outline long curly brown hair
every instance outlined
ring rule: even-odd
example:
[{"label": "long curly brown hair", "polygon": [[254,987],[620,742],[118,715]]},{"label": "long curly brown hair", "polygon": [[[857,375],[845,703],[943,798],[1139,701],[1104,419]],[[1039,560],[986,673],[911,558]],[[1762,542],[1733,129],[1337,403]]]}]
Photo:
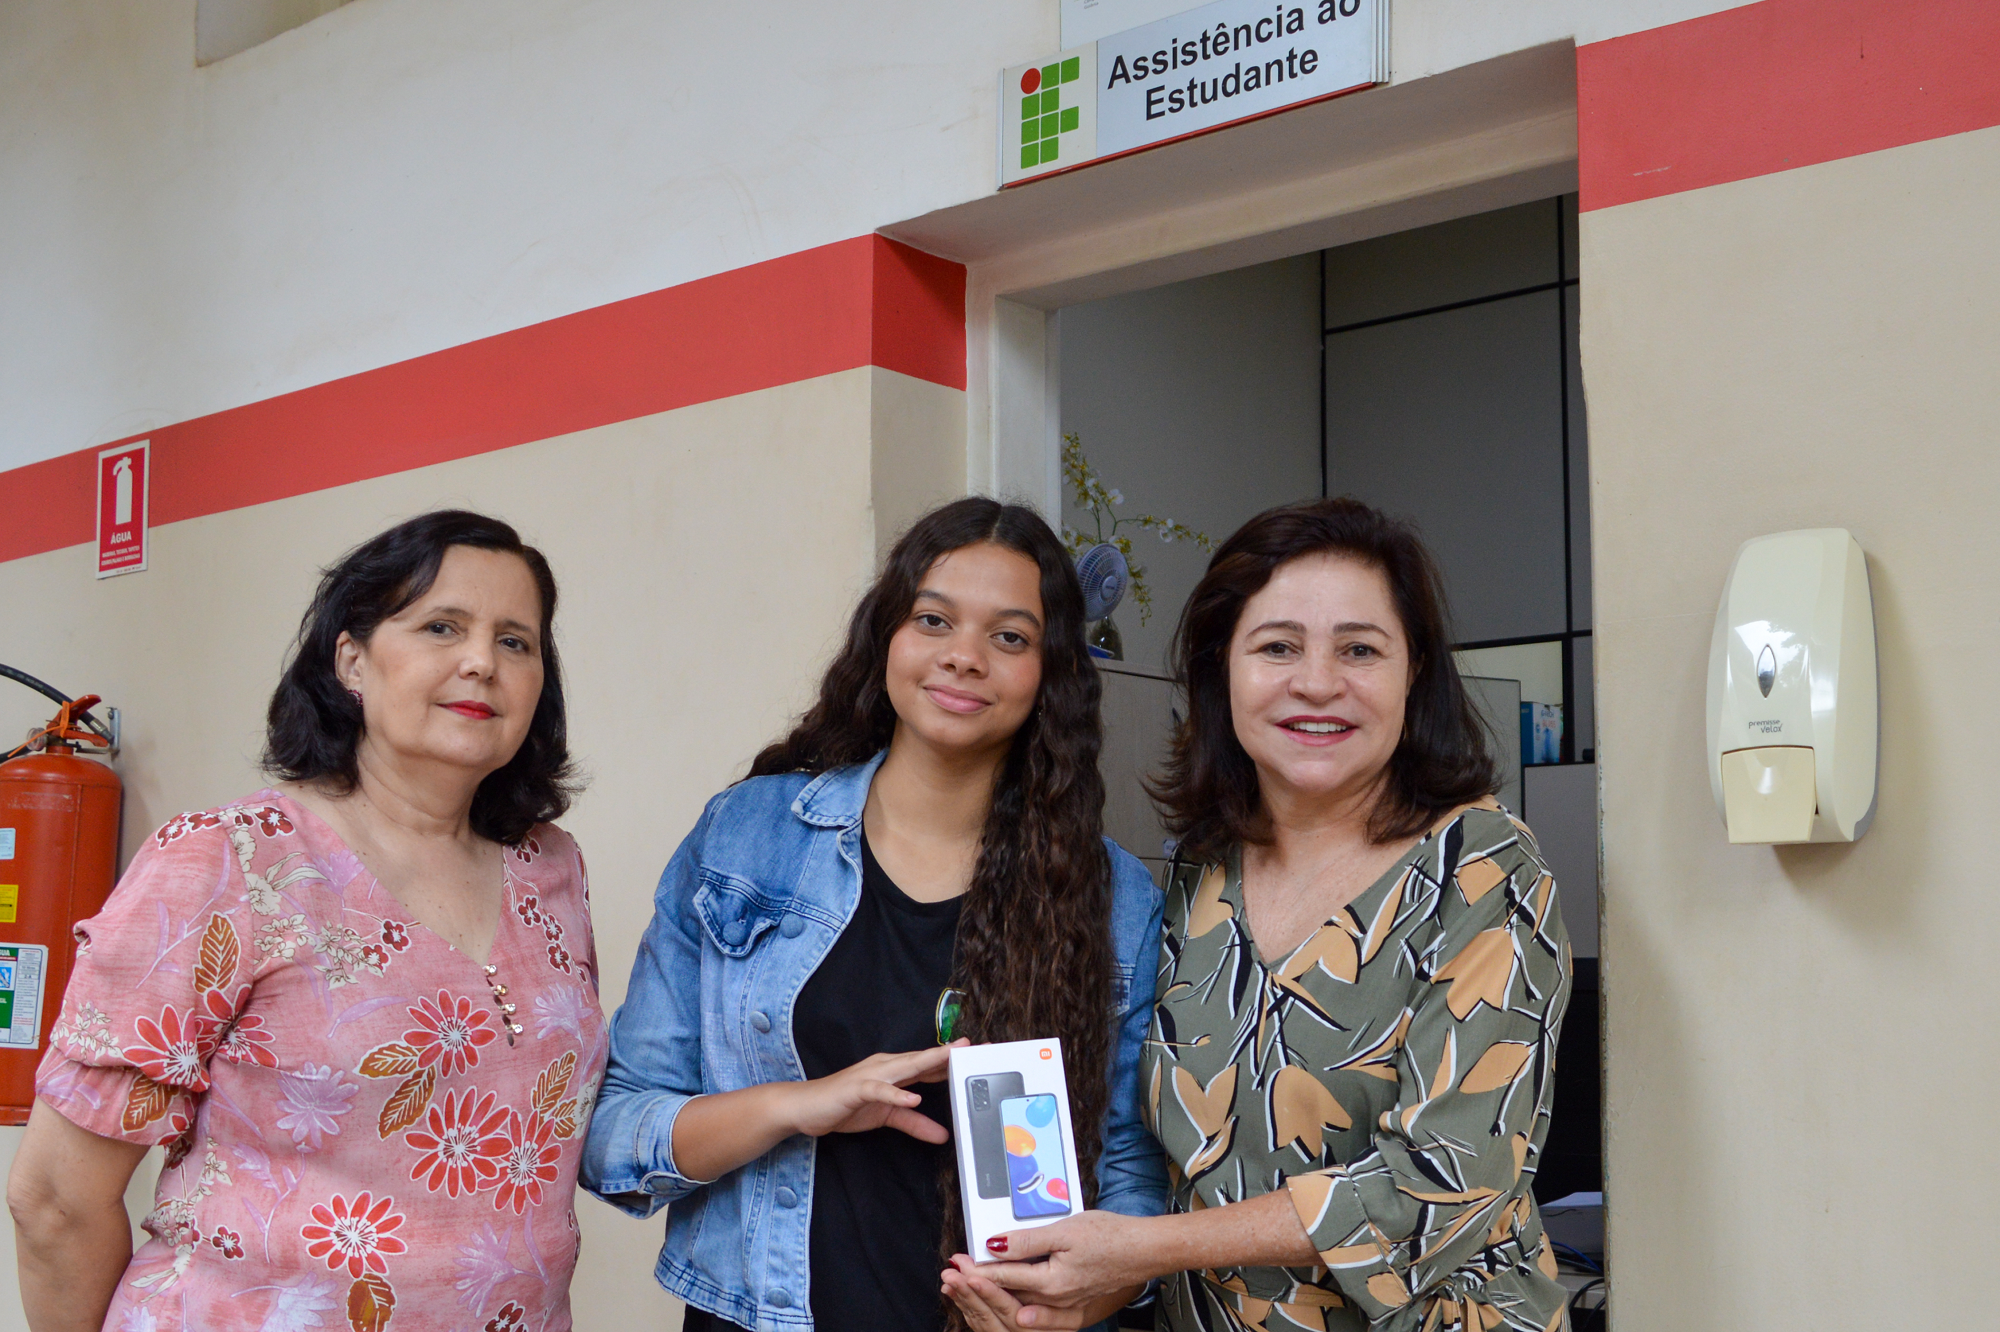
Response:
[{"label": "long curly brown hair", "polygon": [[[897,542],[851,619],[845,643],[824,675],[816,701],[788,736],[759,753],[749,775],[824,771],[866,761],[889,744],[898,722],[885,685],[890,640],[908,619],[923,581],[940,558],[970,545],[990,542],[1034,560],[1039,569],[1044,624],[1039,692],[1029,716],[1013,737],[984,825],[980,853],[957,925],[953,984],[966,995],[958,1030],[976,1043],[1061,1038],[1086,1202],[1094,1198],[1112,1043],[1111,861],[1101,834],[1105,792],[1099,768],[1101,682],[1085,645],[1083,599],[1071,561],[1046,523],[1031,509],[973,496],[947,504],[921,517]],[[956,1170],[947,1166],[940,1179],[945,1205],[941,1257],[964,1250],[963,1224]],[[949,1325],[963,1327],[954,1307]]]}]

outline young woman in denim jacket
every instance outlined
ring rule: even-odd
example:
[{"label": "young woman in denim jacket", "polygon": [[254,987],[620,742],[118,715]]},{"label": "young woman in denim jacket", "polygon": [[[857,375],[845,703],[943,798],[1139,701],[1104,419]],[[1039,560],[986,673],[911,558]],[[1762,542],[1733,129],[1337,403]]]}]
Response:
[{"label": "young woman in denim jacket", "polygon": [[[1011,1310],[939,1291],[945,1256],[965,1246],[942,1087],[947,1040],[1063,1039],[1085,1199],[1094,1207],[1140,1216],[1164,1211],[1167,1187],[1161,1150],[1141,1122],[1136,1077],[1161,929],[1161,898],[1141,864],[1101,835],[1099,679],[1085,649],[1082,597],[1066,552],[1032,510],[971,497],[928,513],[900,540],[858,609],[814,705],[788,737],[757,756],[750,778],[715,797],[664,872],[625,1001],[612,1023],[610,1065],[588,1136],[584,1186],[636,1217],[672,1204],[656,1279],[689,1305],[688,1329],[1011,1328]],[[1137,1291],[1109,1294],[1088,1316],[1101,1320]]]}]

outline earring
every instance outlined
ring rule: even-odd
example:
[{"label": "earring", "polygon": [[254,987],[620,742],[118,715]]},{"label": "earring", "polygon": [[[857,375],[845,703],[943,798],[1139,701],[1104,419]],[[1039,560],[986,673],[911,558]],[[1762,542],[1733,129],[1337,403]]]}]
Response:
[{"label": "earring", "polygon": [[363,705],[363,695],[357,690],[348,688],[347,692],[357,706]]}]

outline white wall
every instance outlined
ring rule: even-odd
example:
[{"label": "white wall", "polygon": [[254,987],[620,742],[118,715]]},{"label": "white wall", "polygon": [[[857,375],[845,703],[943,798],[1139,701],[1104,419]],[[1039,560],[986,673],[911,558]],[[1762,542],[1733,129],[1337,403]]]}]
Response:
[{"label": "white wall", "polygon": [[793,0],[754,7],[631,0],[361,0],[212,66],[194,66],[194,0],[8,0],[0,14],[0,469],[836,240],[991,190],[997,69],[1053,47],[1054,6],[1009,0],[945,7],[908,0],[830,6]]},{"label": "white wall", "polygon": [[351,0],[196,0],[196,58],[203,65],[239,53],[332,11]]},{"label": "white wall", "polygon": [[[792,0],[747,8],[636,0],[361,0],[212,66],[194,65],[195,0],[8,0],[0,14],[0,470],[873,229],[992,192],[997,70],[1057,49],[1058,0],[998,0],[947,6],[900,0],[828,5]],[[1393,61],[1400,82],[1572,35],[1589,41],[1728,6],[1707,0],[1403,0],[1395,7]]]}]

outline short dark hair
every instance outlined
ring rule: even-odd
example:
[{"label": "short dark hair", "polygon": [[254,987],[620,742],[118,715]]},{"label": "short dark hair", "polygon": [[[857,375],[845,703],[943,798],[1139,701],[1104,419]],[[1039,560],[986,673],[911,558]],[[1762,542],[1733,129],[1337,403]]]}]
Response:
[{"label": "short dark hair", "polygon": [[527,736],[508,763],[485,778],[476,791],[469,821],[477,834],[508,845],[520,842],[535,825],[563,815],[579,786],[567,748],[567,725],[559,658],[552,631],[558,590],[546,558],[504,521],[461,510],[440,510],[413,517],[353,548],[323,572],[269,706],[263,766],[270,775],[293,781],[329,783],[337,791],[352,791],[358,779],[356,752],[363,728],[362,708],[335,677],[335,650],[341,632],[364,644],[381,624],[412,604],[432,587],[448,549],[461,546],[515,555],[527,565],[541,596],[540,644],[545,678]]},{"label": "short dark hair", "polygon": [[1231,845],[1268,843],[1271,831],[1253,762],[1236,738],[1230,706],[1228,650],[1244,605],[1289,561],[1316,554],[1345,555],[1384,573],[1415,664],[1401,738],[1389,764],[1388,786],[1370,821],[1369,833],[1377,842],[1406,837],[1425,829],[1440,813],[1488,795],[1497,788],[1497,771],[1453,660],[1448,612],[1440,572],[1414,527],[1357,500],[1345,497],[1304,501],[1267,510],[1251,519],[1219,547],[1183,611],[1173,644],[1174,670],[1188,702],[1187,715],[1174,734],[1168,765],[1152,789],[1185,860],[1217,860]]}]

